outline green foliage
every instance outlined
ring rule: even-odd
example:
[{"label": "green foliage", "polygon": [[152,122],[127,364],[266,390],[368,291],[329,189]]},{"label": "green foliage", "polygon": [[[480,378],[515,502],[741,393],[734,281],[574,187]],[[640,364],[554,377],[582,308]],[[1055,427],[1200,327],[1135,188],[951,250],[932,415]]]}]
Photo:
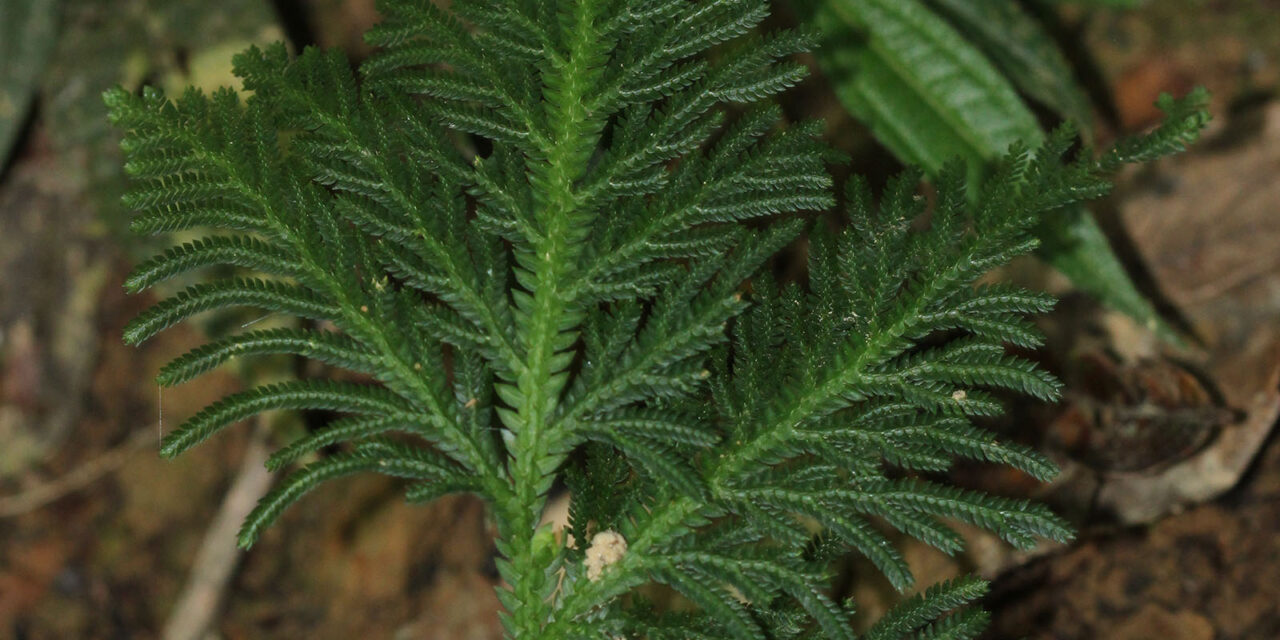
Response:
[{"label": "green foliage", "polygon": [[[267,463],[274,469],[319,456],[287,477],[251,514],[240,537],[246,547],[290,505],[327,480],[366,471],[407,478],[410,501],[467,491],[487,499],[497,526],[503,620],[510,638],[854,638],[847,607],[824,594],[832,558],[850,548],[869,557],[899,589],[913,583],[909,569],[880,528],[890,526],[952,553],[962,545],[949,520],[988,528],[1019,547],[1072,536],[1065,524],[1042,506],[952,488],[929,478],[959,458],[987,460],[1049,478],[1054,465],[1025,447],[1001,441],[971,421],[1001,411],[995,391],[1057,398],[1058,382],[1004,346],[1035,347],[1041,338],[1024,318],[1053,304],[1045,295],[974,280],[1037,244],[1030,230],[1043,215],[1106,192],[1105,170],[1180,148],[1201,125],[1199,111],[1177,107],[1166,131],[1101,157],[1064,160],[1069,131],[1032,153],[1016,152],[966,196],[963,166],[946,171],[927,229],[913,226],[926,212],[913,174],[899,180],[877,208],[859,183],[849,186],[851,228],[837,234],[797,213],[829,209],[834,202],[815,123],[783,123],[779,109],[761,101],[800,80],[805,70],[788,58],[810,44],[801,33],[754,34],[767,8],[758,0],[456,1],[448,14],[426,0],[387,0],[384,22],[367,36],[381,50],[354,72],[340,53],[252,48],[235,59],[250,98],[191,90],[173,102],[153,90],[107,92],[112,120],[124,130],[137,230],[217,229],[141,264],[127,285],[134,291],[215,263],[251,272],[192,286],[157,303],[124,330],[133,344],[200,312],[242,305],[309,319],[305,328],[247,330],[196,349],[163,368],[159,382],[174,385],[239,356],[293,354],[351,370],[365,382],[306,380],[273,384],[231,395],[200,412],[164,439],[162,454],[174,456],[235,422],[267,409],[322,410],[349,414],[279,450]],[[867,638],[969,638],[982,627],[983,613],[960,609],[985,589],[979,580],[937,586],[883,620]],[[759,272],[808,225],[811,229],[808,283],[784,283]],[[573,493],[571,547],[538,527],[549,489],[561,475]],[[698,606],[693,613],[664,615],[625,595],[649,581],[668,585]]]},{"label": "green foliage", "polygon": [[[1004,0],[803,0],[799,4],[809,20],[824,36],[817,58],[845,107],[869,127],[877,139],[904,163],[919,166],[935,177],[947,161],[960,156],[968,164],[971,181],[977,178],[1016,141],[1036,147],[1045,135],[1027,103],[1020,98],[1019,91],[1087,130],[1091,120],[1089,105],[1068,64],[1043,27],[1017,3]],[[1175,343],[1179,339],[1133,282],[1091,214],[1081,206],[1072,211],[1045,221],[1036,235],[1043,241],[1039,254],[1079,288]]]},{"label": "green foliage", "polygon": [[1051,109],[1062,118],[1086,128],[1092,121],[1092,111],[1088,97],[1076,81],[1074,70],[1046,28],[1018,3],[1001,0],[926,0],[927,4],[944,17],[985,55],[1020,92]]},{"label": "green foliage", "polygon": [[878,140],[900,158],[933,174],[957,156],[969,163],[976,177],[977,167],[1006,153],[1012,143],[1037,145],[1044,137],[1034,116],[1008,80],[978,49],[940,15],[918,0],[834,0],[811,5],[811,21],[825,37],[818,58],[843,104],[872,130]]}]

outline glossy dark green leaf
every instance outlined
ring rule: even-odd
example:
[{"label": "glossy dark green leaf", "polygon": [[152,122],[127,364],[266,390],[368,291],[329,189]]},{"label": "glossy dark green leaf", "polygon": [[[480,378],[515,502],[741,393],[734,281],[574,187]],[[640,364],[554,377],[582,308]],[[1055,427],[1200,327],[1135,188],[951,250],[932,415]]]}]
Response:
[{"label": "glossy dark green leaf", "polygon": [[945,17],[990,59],[1021,92],[1051,109],[1064,119],[1072,121],[1084,132],[1089,132],[1092,115],[1088,99],[1076,81],[1074,71],[1044,26],[1018,4],[1007,0],[927,0],[928,5]]},{"label": "glossy dark green leaf", "polygon": [[[824,40],[817,53],[819,64],[848,110],[870,127],[876,138],[905,163],[918,165],[934,176],[947,161],[959,157],[967,163],[971,180],[981,175],[984,167],[1018,141],[1034,147],[1044,139],[1043,131],[1008,79],[964,36],[919,0],[826,0],[818,4],[805,5]],[[1158,331],[1166,339],[1177,340],[1148,300],[1140,293],[1090,214],[1082,208],[1047,221],[1041,229],[1041,258],[1068,276],[1077,287],[1109,306]]]},{"label": "glossy dark green leaf", "polygon": [[917,0],[830,0],[814,6],[813,21],[824,37],[817,53],[820,66],[848,110],[869,126],[877,138],[904,162],[920,165],[933,174],[947,162],[958,156],[976,168],[1006,151],[1011,144],[1020,141],[1033,146],[1044,138],[1036,119],[1001,73],[952,26]]},{"label": "glossy dark green leaf", "polygon": [[1117,311],[1124,313],[1165,340],[1180,345],[1183,340],[1138,289],[1117,256],[1112,250],[1104,233],[1091,213],[1083,207],[1074,207],[1046,219],[1038,231],[1042,244],[1038,253],[1056,269],[1070,279],[1075,286]]}]

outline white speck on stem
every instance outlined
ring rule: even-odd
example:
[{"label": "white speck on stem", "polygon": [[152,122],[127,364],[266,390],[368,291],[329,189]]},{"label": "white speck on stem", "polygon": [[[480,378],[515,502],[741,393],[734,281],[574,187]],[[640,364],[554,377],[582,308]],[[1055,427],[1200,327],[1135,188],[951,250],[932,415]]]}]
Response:
[{"label": "white speck on stem", "polygon": [[588,580],[595,581],[599,579],[604,568],[616,563],[625,556],[627,549],[627,542],[620,533],[610,530],[597,533],[593,536],[590,544],[585,553],[584,565],[587,571],[586,576]]}]

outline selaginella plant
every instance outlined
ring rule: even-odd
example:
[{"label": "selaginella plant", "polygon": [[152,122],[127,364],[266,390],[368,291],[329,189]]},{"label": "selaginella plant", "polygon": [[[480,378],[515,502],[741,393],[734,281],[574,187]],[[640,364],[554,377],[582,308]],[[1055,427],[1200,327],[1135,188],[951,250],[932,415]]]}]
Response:
[{"label": "selaginella plant", "polygon": [[[255,274],[197,283],[148,309],[125,329],[134,344],[201,311],[244,305],[308,319],[307,329],[244,330],[180,356],[160,372],[159,383],[173,386],[240,356],[293,353],[362,375],[274,384],[231,395],[198,413],[164,438],[161,454],[174,457],[234,422],[268,409],[321,410],[349,414],[277,451],[268,464],[277,469],[305,461],[252,512],[239,539],[247,547],[284,509],[323,481],[364,471],[403,477],[412,502],[464,491],[486,499],[496,529],[503,623],[511,638],[852,638],[851,605],[826,596],[834,559],[851,549],[869,558],[899,590],[912,586],[911,572],[884,532],[891,527],[953,554],[963,543],[947,519],[984,527],[1019,547],[1072,537],[1065,523],[1040,505],[953,488],[936,479],[959,456],[1010,465],[1043,480],[1056,472],[1044,457],[975,426],[973,418],[999,413],[1001,389],[1052,401],[1059,383],[1005,346],[1035,347],[1040,337],[1023,316],[1050,308],[1047,295],[975,280],[1036,244],[1029,231],[1043,215],[1106,191],[1105,172],[1180,149],[1204,123],[1197,103],[1172,104],[1165,128],[1099,156],[1068,153],[1072,134],[1060,133],[1039,149],[1014,151],[979,189],[966,191],[964,169],[946,172],[929,207],[911,173],[893,183],[877,208],[864,185],[848,187],[848,229],[813,215],[834,205],[817,124],[786,122],[767,98],[798,82],[807,72],[792,56],[810,45],[804,33],[755,34],[768,9],[764,0],[455,0],[447,13],[427,0],[387,0],[367,41],[381,49],[354,73],[342,54],[309,50],[292,59],[283,46],[248,50],[234,61],[249,98],[228,90],[169,101],[153,90],[107,93],[113,121],[124,130],[136,230],[218,229],[141,264],[126,284],[134,292],[189,270],[226,264]],[[984,613],[963,606],[983,593],[981,580],[963,579],[932,587],[880,620],[865,638],[970,638],[982,628]],[[808,282],[783,282],[761,266],[803,234],[808,236]],[[558,478],[572,495],[570,535],[557,536],[539,522]],[[635,591],[653,582],[668,585],[695,606],[663,613]]]}]

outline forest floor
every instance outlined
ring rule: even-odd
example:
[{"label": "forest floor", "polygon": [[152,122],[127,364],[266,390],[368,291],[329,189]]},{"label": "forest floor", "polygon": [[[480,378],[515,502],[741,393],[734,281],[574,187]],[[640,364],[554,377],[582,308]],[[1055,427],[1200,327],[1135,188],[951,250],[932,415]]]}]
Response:
[{"label": "forest floor", "polygon": [[[1193,341],[1177,349],[1071,292],[1058,277],[1027,261],[1004,275],[1045,286],[1065,299],[1042,323],[1050,339],[1042,358],[1069,386],[1060,406],[1015,406],[1019,434],[1064,462],[1064,477],[1049,487],[1034,487],[1024,478],[973,467],[955,470],[957,482],[1046,499],[1076,523],[1082,533],[1072,545],[1016,555],[974,533],[970,552],[954,559],[909,546],[921,585],[974,569],[993,579],[991,639],[1266,640],[1280,636],[1280,443],[1272,432],[1280,409],[1280,55],[1280,3],[1268,0],[1233,3],[1176,0],[1094,23],[1078,37],[1097,59],[1097,86],[1116,108],[1103,118],[1116,133],[1143,129],[1160,117],[1150,106],[1160,91],[1183,92],[1200,83],[1214,91],[1215,122],[1202,145],[1179,158],[1122,176],[1120,191],[1097,211],[1133,268]],[[121,329],[149,300],[123,294],[122,281],[144,246],[122,238],[117,156],[96,100],[105,84],[141,77],[160,84],[227,82],[226,69],[213,64],[248,43],[309,30],[314,41],[360,51],[356,34],[376,16],[364,0],[300,1],[306,19],[279,23],[256,2],[207,22],[190,22],[175,9],[159,11],[173,28],[155,27],[155,7],[182,4],[131,0],[112,14],[90,0],[68,1],[68,44],[61,43],[17,156],[0,173],[0,386],[0,604],[0,639],[157,638],[189,580],[194,559],[254,440],[251,427],[236,428],[172,462],[156,456],[158,436],[215,399],[242,386],[241,377],[224,369],[161,394],[151,379],[164,361],[202,342],[199,328],[183,325],[135,349],[121,344]],[[295,506],[241,559],[224,593],[215,633],[222,638],[393,638],[479,640],[500,637],[492,534],[481,503],[468,497],[449,497],[427,506],[407,506],[392,481],[362,477],[330,484]],[[874,574],[851,562],[844,587],[872,617],[896,598]],[[146,21],[145,51],[102,53]]]}]

